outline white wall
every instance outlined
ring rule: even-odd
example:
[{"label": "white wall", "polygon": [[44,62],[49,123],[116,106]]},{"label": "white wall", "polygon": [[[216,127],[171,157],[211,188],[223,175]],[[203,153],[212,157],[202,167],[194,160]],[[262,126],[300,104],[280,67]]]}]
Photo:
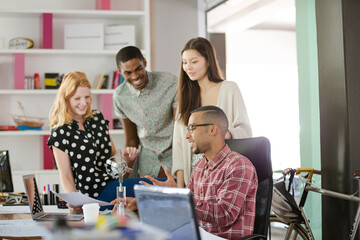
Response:
[{"label": "white wall", "polygon": [[198,2],[194,0],[153,0],[151,3],[151,31],[152,40],[151,38],[152,46],[152,71],[168,71],[178,76],[181,65],[181,51],[188,40],[194,37],[201,35],[198,22],[199,22],[198,13]]},{"label": "white wall", "polygon": [[278,170],[287,167],[300,167],[299,134],[298,99],[298,81],[296,51],[296,38],[295,31],[263,30],[247,30],[242,32],[227,32],[226,40],[227,56],[227,79],[237,82],[243,95],[250,119],[254,136],[266,136],[270,140],[272,147],[272,156],[273,170]]}]

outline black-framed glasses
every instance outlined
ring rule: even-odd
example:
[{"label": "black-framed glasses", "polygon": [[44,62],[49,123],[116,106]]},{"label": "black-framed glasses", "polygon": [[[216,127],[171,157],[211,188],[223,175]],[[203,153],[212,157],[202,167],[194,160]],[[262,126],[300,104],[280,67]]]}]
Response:
[{"label": "black-framed glasses", "polygon": [[202,124],[190,124],[187,128],[188,133],[192,134],[196,127],[200,126],[204,126],[215,125],[212,123],[206,123]]}]

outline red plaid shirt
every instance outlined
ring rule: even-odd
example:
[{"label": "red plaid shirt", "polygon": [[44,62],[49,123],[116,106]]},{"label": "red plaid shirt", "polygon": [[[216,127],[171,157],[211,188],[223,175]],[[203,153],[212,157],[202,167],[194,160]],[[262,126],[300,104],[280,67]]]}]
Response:
[{"label": "red plaid shirt", "polygon": [[249,160],[244,156],[236,152],[231,151],[229,147],[226,145],[212,160],[207,160],[205,157],[199,161],[193,170],[190,181],[187,187],[193,192],[196,212],[199,220],[199,224],[204,230],[221,237],[229,239],[233,239],[252,234],[253,232],[255,217],[255,208],[256,194],[258,182],[255,168]]}]

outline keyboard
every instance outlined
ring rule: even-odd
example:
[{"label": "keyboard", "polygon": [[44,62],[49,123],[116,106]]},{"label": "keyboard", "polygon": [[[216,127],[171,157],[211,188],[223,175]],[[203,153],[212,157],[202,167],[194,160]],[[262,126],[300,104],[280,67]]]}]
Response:
[{"label": "keyboard", "polygon": [[40,216],[35,220],[40,220],[44,221],[51,220],[55,220],[59,218],[63,218],[67,216],[68,214],[65,213],[61,214],[62,213],[58,214],[45,213],[45,214]]}]

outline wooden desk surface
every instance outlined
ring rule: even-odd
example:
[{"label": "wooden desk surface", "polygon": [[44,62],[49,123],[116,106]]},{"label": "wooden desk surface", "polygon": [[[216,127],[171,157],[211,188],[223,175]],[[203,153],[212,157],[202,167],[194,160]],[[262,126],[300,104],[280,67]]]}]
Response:
[{"label": "wooden desk surface", "polygon": [[14,214],[0,214],[0,220],[8,220],[25,219],[31,219],[31,215],[28,213],[18,213]]}]

